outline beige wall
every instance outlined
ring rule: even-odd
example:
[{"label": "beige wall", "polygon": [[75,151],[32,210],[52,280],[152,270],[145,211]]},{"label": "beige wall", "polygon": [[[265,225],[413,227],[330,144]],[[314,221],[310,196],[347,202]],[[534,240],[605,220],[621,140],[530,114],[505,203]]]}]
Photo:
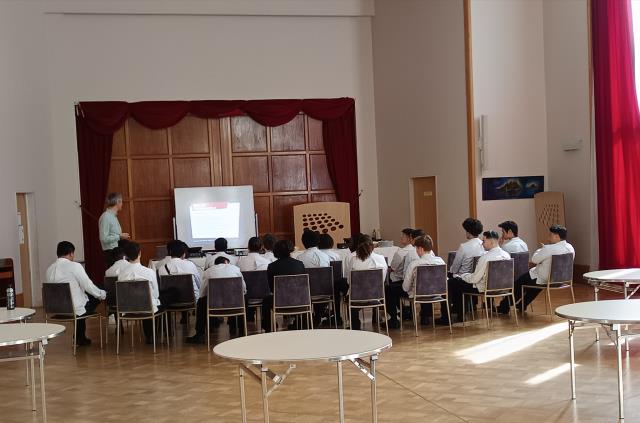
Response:
[{"label": "beige wall", "polygon": [[[591,134],[590,129],[589,58],[587,0],[544,0],[544,35],[548,136],[548,170],[549,174],[548,189],[565,193],[566,215],[569,240],[576,248],[576,263],[597,266],[597,244],[595,212],[595,196],[593,188],[594,172]],[[563,151],[563,144],[572,143],[582,139],[582,147],[575,151]]]},{"label": "beige wall", "polygon": [[435,175],[437,180],[440,253],[456,248],[463,236],[460,223],[469,213],[468,199],[467,147],[463,0],[424,1],[420,0],[392,1],[378,0],[375,4],[375,16],[373,20],[373,34],[378,172],[380,204],[380,221],[382,234],[385,238],[398,239],[400,230],[410,224],[410,203],[409,188],[410,178]]},{"label": "beige wall", "polygon": [[545,87],[545,60],[543,33],[543,0],[514,1],[506,0],[471,1],[474,101],[474,111],[477,120],[482,115],[486,115],[484,166],[482,171],[478,155],[476,184],[477,188],[478,217],[483,223],[486,230],[492,229],[500,232],[497,226],[501,221],[512,220],[518,223],[520,236],[533,252],[537,245],[534,199],[482,201],[482,178],[513,176],[547,176],[547,121]]}]

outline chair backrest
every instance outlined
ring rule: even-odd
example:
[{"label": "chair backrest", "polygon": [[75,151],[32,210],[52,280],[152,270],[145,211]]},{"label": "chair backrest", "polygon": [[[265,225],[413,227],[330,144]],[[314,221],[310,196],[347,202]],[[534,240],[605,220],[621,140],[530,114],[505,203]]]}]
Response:
[{"label": "chair backrest", "polygon": [[72,315],[75,313],[69,283],[42,283],[42,296],[44,309],[47,315],[59,314]]},{"label": "chair backrest", "polygon": [[193,275],[189,274],[173,274],[171,275],[163,275],[159,277],[158,287],[159,291],[172,291],[176,294],[175,303],[195,303],[196,300],[194,295],[193,280]]},{"label": "chair backrest", "polygon": [[450,268],[452,265],[456,255],[457,251],[450,251],[448,252],[447,261],[447,268]]},{"label": "chair backrest", "polygon": [[155,257],[154,255],[155,260],[160,260],[166,257],[168,254],[167,246],[165,245],[159,245],[155,246]]},{"label": "chair backrest", "polygon": [[343,277],[343,262],[341,261],[331,261],[330,264],[333,270],[333,279],[334,281],[338,279]]},{"label": "chair backrest", "polygon": [[471,273],[475,272],[476,267],[479,260],[480,256],[474,256],[473,259]]},{"label": "chair backrest", "polygon": [[423,296],[443,295],[447,293],[447,266],[443,264],[444,265],[422,265],[416,267],[416,280],[415,295],[416,297]]},{"label": "chair backrest", "polygon": [[487,264],[487,280],[486,291],[513,289],[514,285],[514,259],[509,259],[507,260],[499,260],[489,261]]},{"label": "chair backrest", "polygon": [[309,284],[309,278],[308,274],[300,274],[298,275],[286,275],[274,276],[274,281],[273,304],[274,308],[288,308],[295,307],[310,306],[311,302]]},{"label": "chair backrest", "polygon": [[208,280],[208,305],[210,310],[218,310],[241,309],[245,307],[242,281],[242,277],[230,277],[228,278],[213,278]]},{"label": "chair backrest", "polygon": [[551,256],[551,261],[550,272],[548,280],[550,284],[557,283],[572,283],[573,277],[573,260],[574,262],[573,254],[569,253],[557,255]]},{"label": "chair backrest", "polygon": [[243,271],[242,273],[247,289],[247,298],[253,300],[258,299],[262,299],[271,295],[268,278],[266,270],[261,270],[259,271]]},{"label": "chair backrest", "polygon": [[116,284],[118,277],[114,276],[115,277],[105,277],[104,282],[104,288],[106,292],[106,302],[107,306],[114,307],[116,306]]},{"label": "chair backrest", "polygon": [[366,270],[351,270],[351,278],[350,295],[351,301],[379,300],[384,298],[384,291],[383,274],[382,269],[370,269]]},{"label": "chair backrest", "polygon": [[528,273],[529,269],[529,252],[517,252],[515,253],[510,253],[511,257],[514,261],[514,281],[519,279],[522,275]]},{"label": "chair backrest", "polygon": [[116,293],[117,309],[119,313],[127,312],[130,313],[152,313],[153,311],[150,282],[146,280],[133,280],[129,281],[120,281],[116,282]]},{"label": "chair backrest", "polygon": [[320,267],[318,268],[307,268],[306,271],[309,276],[309,283],[311,296],[318,296],[320,295],[333,296],[333,267]]}]

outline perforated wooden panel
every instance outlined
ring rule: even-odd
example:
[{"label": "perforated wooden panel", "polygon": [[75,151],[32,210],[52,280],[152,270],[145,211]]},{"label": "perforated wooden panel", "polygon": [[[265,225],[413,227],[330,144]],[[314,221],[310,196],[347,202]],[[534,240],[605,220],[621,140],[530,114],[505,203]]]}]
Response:
[{"label": "perforated wooden panel", "polygon": [[548,228],[556,223],[566,227],[565,216],[564,194],[561,192],[542,192],[534,195],[536,219],[536,225],[537,239],[538,243],[548,243]]},{"label": "perforated wooden panel", "polygon": [[336,243],[343,242],[343,239],[351,236],[350,219],[350,208],[349,203],[337,202],[320,202],[297,205],[293,209],[295,232],[296,246],[300,248],[304,248],[301,241],[301,236],[304,229],[308,229],[322,233],[326,233],[330,234]]}]

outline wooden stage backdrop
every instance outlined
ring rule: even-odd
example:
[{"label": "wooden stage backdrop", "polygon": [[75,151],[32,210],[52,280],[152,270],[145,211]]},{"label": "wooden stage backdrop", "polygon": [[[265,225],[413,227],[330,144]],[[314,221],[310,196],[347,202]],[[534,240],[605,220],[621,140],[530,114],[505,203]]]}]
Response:
[{"label": "wooden stage backdrop", "polygon": [[216,119],[205,119],[188,116],[172,128],[151,131],[130,118],[114,136],[108,192],[123,192],[124,206],[119,216],[123,231],[131,234],[133,239],[141,243],[144,263],[155,254],[155,246],[166,242],[173,237],[172,219],[175,215],[173,188],[232,185],[253,185],[255,207],[259,220],[259,230],[261,234],[270,232],[293,240],[293,206],[307,202],[336,201],[333,185],[328,174],[322,139],[322,122],[301,114],[292,121],[279,127],[265,127],[245,116]]}]

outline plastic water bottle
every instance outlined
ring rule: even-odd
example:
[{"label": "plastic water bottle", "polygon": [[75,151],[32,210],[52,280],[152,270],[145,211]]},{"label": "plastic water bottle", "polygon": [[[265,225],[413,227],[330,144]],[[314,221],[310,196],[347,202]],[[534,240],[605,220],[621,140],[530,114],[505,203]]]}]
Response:
[{"label": "plastic water bottle", "polygon": [[15,308],[15,295],[14,290],[12,287],[8,287],[6,291],[7,301],[7,310],[14,310]]}]

